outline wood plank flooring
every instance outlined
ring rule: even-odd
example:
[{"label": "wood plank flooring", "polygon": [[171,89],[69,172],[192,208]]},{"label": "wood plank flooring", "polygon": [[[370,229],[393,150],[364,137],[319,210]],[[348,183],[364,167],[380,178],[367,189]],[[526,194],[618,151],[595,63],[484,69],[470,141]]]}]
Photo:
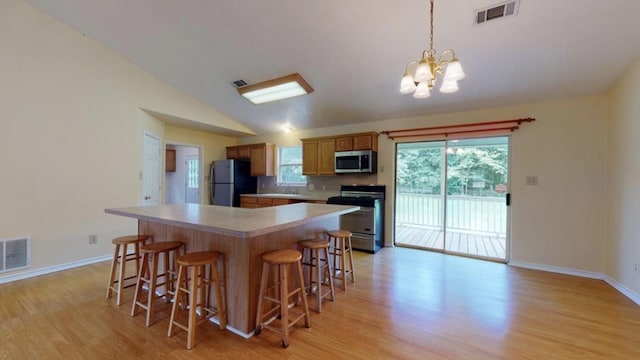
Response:
[{"label": "wood plank flooring", "polygon": [[384,248],[374,255],[355,251],[357,284],[349,286],[348,292],[337,290],[337,301],[324,303],[322,314],[312,312],[310,329],[299,326],[293,330],[289,348],[280,348],[278,336],[268,331],[247,340],[209,324],[201,325],[197,331],[195,349],[185,350],[185,333],[181,330],[172,338],[166,338],[168,312],[161,313],[159,321],[145,328],[143,316],[129,317],[131,289],[125,293],[128,302],[119,307],[104,297],[109,264],[105,262],[16,282],[0,285],[0,359],[356,359],[640,359],[640,307],[603,281],[510,267],[503,264],[405,248]]},{"label": "wood plank flooring", "polygon": [[[462,232],[451,230],[447,232],[446,251],[453,252],[475,256],[493,258],[502,260],[506,259],[506,238],[499,236],[492,236],[478,233]],[[440,230],[412,225],[396,225],[396,245],[418,248],[442,250],[444,246],[444,233]]]}]

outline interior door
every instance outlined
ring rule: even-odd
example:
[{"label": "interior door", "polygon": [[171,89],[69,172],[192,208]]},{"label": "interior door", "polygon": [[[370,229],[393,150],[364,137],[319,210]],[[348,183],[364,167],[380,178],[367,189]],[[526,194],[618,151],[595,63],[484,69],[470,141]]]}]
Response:
[{"label": "interior door", "polygon": [[508,260],[508,225],[509,213],[507,204],[509,164],[509,136],[498,137],[398,144],[397,149],[395,240],[397,245],[421,248],[502,261]]},{"label": "interior door", "polygon": [[200,166],[199,155],[187,155],[185,158],[185,203],[200,203]]},{"label": "interior door", "polygon": [[143,172],[142,177],[143,183],[143,187],[141,203],[143,206],[148,205],[158,205],[161,201],[161,151],[162,151],[160,139],[148,133],[144,133],[143,150]]}]

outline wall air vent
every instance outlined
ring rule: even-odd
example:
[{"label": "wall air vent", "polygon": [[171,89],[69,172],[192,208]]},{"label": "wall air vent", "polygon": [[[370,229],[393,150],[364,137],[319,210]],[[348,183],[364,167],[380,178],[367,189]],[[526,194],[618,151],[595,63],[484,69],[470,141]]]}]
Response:
[{"label": "wall air vent", "polygon": [[504,17],[513,15],[517,15],[520,2],[520,0],[511,0],[506,2],[498,4],[486,8],[475,10],[475,24],[481,24],[486,22]]},{"label": "wall air vent", "polygon": [[19,238],[0,240],[0,272],[4,272],[30,267],[30,240],[27,236],[22,238]]}]

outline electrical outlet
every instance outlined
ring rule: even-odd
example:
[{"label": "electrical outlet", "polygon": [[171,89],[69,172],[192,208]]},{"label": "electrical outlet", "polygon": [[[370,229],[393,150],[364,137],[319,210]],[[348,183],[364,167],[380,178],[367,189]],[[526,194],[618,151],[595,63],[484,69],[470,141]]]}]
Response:
[{"label": "electrical outlet", "polygon": [[314,189],[314,184],[308,184],[308,189],[311,191],[315,190]]},{"label": "electrical outlet", "polygon": [[97,244],[97,235],[93,234],[95,235],[89,235],[89,244]]},{"label": "electrical outlet", "polygon": [[525,178],[525,182],[527,186],[537,186],[538,184],[538,177],[536,176],[526,176]]}]

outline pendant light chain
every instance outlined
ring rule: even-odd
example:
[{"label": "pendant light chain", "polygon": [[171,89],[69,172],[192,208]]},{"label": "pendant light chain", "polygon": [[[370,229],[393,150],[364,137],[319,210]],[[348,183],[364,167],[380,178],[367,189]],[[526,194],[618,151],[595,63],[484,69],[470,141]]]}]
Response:
[{"label": "pendant light chain", "polygon": [[434,17],[434,0],[431,0],[430,3],[431,4],[430,7],[430,52],[435,52],[433,44],[434,42],[433,38],[434,38],[433,34],[433,30],[434,26],[433,27]]}]

